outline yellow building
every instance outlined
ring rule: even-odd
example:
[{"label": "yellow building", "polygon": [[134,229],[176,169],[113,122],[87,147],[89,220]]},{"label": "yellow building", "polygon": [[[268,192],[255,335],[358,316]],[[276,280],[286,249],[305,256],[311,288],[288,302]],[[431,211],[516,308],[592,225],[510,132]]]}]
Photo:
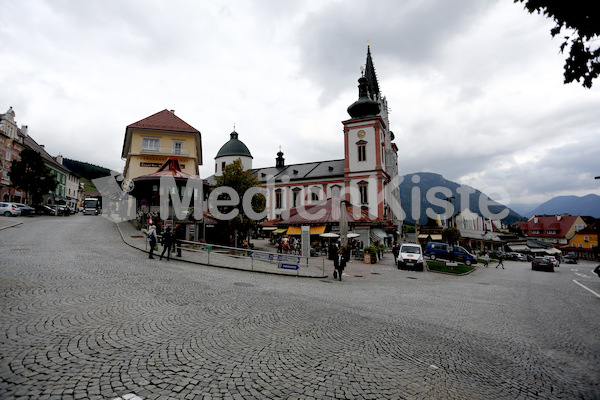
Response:
[{"label": "yellow building", "polygon": [[597,223],[593,223],[576,233],[565,248],[561,248],[563,254],[570,253],[575,253],[579,258],[586,259],[593,259],[595,258],[593,249],[598,246],[598,232]]},{"label": "yellow building", "polygon": [[164,110],[127,126],[122,151],[122,157],[126,162],[123,174],[127,183],[137,177],[153,173],[162,166],[168,157],[177,157],[182,171],[192,175],[199,175],[199,165],[202,165],[202,156],[201,135],[199,131],[175,115],[174,111]]}]

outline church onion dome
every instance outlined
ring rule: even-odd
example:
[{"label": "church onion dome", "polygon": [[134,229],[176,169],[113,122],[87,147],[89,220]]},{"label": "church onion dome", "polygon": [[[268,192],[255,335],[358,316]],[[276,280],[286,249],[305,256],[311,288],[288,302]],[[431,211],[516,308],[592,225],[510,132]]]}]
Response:
[{"label": "church onion dome", "polygon": [[224,156],[243,156],[253,158],[248,148],[243,142],[238,139],[238,134],[235,130],[229,135],[231,136],[230,140],[221,147],[217,154],[216,158]]},{"label": "church onion dome", "polygon": [[350,116],[355,119],[378,115],[381,111],[378,102],[373,100],[368,96],[367,91],[367,79],[363,76],[358,80],[359,84],[359,99],[349,106],[347,110]]}]

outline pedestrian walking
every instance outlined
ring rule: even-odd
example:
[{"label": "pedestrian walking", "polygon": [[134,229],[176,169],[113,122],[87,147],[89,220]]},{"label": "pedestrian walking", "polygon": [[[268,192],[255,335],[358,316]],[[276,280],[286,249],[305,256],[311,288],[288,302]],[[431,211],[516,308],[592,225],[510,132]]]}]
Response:
[{"label": "pedestrian walking", "polygon": [[158,239],[156,231],[156,227],[155,225],[151,225],[149,230],[148,231],[148,238],[150,247],[149,258],[151,259],[155,258],[153,256],[154,249],[155,251],[155,246],[157,245]]},{"label": "pedestrian walking", "polygon": [[339,249],[338,253],[334,259],[334,279],[338,278],[340,282],[342,279],[342,273],[346,265],[346,257],[345,257],[343,249]]},{"label": "pedestrian walking", "polygon": [[181,248],[182,240],[184,240],[184,235],[185,235],[183,227],[182,228],[180,224],[177,224],[175,230],[175,237],[177,253],[177,257],[182,257]]},{"label": "pedestrian walking", "polygon": [[394,257],[394,261],[396,264],[399,255],[400,249],[400,245],[396,242],[394,242],[394,244],[392,248],[392,252]]},{"label": "pedestrian walking", "polygon": [[489,262],[490,256],[489,258],[489,253],[486,252],[484,256],[484,267],[488,267],[489,266]]},{"label": "pedestrian walking", "polygon": [[505,269],[503,263],[503,256],[501,253],[499,256],[499,261],[497,265],[496,264],[496,268],[498,268],[498,266],[502,266],[502,269]]},{"label": "pedestrian walking", "polygon": [[174,237],[171,231],[171,227],[167,227],[164,232],[162,236],[163,251],[162,252],[159,259],[162,260],[163,257],[166,251],[167,254],[167,260],[170,260],[170,255],[174,239]]}]

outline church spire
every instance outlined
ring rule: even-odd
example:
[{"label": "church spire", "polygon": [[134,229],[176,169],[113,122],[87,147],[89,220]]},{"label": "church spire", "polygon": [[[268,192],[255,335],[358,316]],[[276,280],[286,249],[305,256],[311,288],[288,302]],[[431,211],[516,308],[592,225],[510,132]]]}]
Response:
[{"label": "church spire", "polygon": [[370,43],[367,49],[367,57],[365,71],[365,77],[367,80],[367,85],[368,95],[371,99],[376,101],[380,99],[381,96],[377,78],[370,50]]}]

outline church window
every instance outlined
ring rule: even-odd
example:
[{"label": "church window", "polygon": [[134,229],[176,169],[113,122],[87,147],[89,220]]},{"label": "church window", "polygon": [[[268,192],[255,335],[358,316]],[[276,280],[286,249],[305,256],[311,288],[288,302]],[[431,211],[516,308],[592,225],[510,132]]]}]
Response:
[{"label": "church window", "polygon": [[297,207],[299,205],[298,203],[299,195],[301,191],[301,189],[299,188],[295,188],[292,190],[293,196],[293,207]]},{"label": "church window", "polygon": [[366,161],[366,148],[367,142],[363,140],[362,140],[358,142],[357,143],[358,160],[359,162]]},{"label": "church window", "polygon": [[159,151],[160,149],[160,144],[159,139],[149,138],[143,138],[142,146],[142,150],[147,151]]},{"label": "church window", "polygon": [[360,204],[367,204],[368,202],[368,183],[363,181],[358,184],[358,185],[360,196]]},{"label": "church window", "polygon": [[226,162],[222,162],[221,165],[221,169],[223,173],[226,166]]},{"label": "church window", "polygon": [[279,189],[275,191],[275,196],[276,208],[280,209],[281,207],[282,209],[282,191],[283,190]]},{"label": "church window", "polygon": [[335,185],[331,187],[331,197],[334,198],[340,198],[341,188],[340,186],[336,185]]}]

